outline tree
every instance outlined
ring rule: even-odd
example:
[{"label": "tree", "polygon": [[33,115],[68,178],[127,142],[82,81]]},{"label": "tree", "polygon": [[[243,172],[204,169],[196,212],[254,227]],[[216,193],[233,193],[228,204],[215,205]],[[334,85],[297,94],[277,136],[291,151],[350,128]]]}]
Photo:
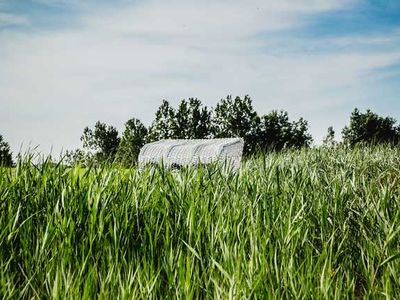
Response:
[{"label": "tree", "polygon": [[254,153],[257,146],[257,140],[259,133],[260,119],[252,105],[252,101],[247,94],[243,99],[237,97],[233,100],[231,96],[227,96],[227,99],[222,99],[217,105],[213,112],[212,120],[213,132],[215,137],[243,137],[245,142],[244,154]]},{"label": "tree", "polygon": [[292,122],[291,124],[290,137],[288,140],[286,147],[288,148],[292,148],[299,149],[305,147],[310,147],[311,144],[313,140],[311,135],[308,131],[308,123],[305,119],[301,118],[296,122]]},{"label": "tree", "polygon": [[206,138],[210,136],[211,132],[211,114],[205,106],[203,108],[201,101],[196,98],[189,98],[188,103],[184,98],[181,102],[175,114],[172,122],[173,126],[173,137],[176,138],[193,139],[197,139]]},{"label": "tree", "polygon": [[196,98],[190,98],[189,101],[190,121],[189,121],[191,129],[191,134],[190,132],[189,138],[193,138],[197,139],[206,138],[211,135],[211,113],[206,106],[202,105],[201,101]]},{"label": "tree", "polygon": [[398,144],[400,141],[400,126],[396,126],[396,120],[390,117],[382,117],[368,109],[365,113],[361,113],[357,108],[351,113],[350,120],[350,124],[342,130],[343,142],[348,145],[353,146],[359,143],[374,144],[388,143],[389,144]]},{"label": "tree", "polygon": [[172,138],[174,134],[173,128],[174,124],[175,113],[174,109],[170,106],[168,101],[164,100],[158,109],[156,113],[155,119],[152,124],[150,128],[148,137],[148,141],[154,141],[162,139]]},{"label": "tree", "polygon": [[284,111],[273,111],[266,115],[262,116],[259,137],[259,145],[261,149],[268,150],[280,150],[285,148],[288,139],[290,135],[291,128],[290,127],[291,125],[289,121],[288,113]]},{"label": "tree", "polygon": [[280,150],[288,148],[298,148],[311,146],[312,138],[308,131],[308,123],[302,117],[298,121],[290,122],[288,114],[286,111],[274,111],[261,117],[261,121],[258,144],[260,148],[267,151],[272,150]]},{"label": "tree", "polygon": [[69,151],[67,150],[64,156],[64,161],[68,166],[72,166],[78,164],[85,165],[92,160],[92,155],[88,153],[85,153],[83,150],[79,149]]},{"label": "tree", "polygon": [[323,145],[326,147],[332,147],[336,145],[335,136],[335,132],[332,126],[329,126],[327,130],[327,134],[324,138],[323,141]]},{"label": "tree", "polygon": [[116,160],[123,165],[127,166],[131,166],[137,163],[137,161],[140,150],[145,143],[148,131],[146,127],[142,123],[140,120],[133,118],[126,122],[125,127],[118,149],[116,156]]},{"label": "tree", "polygon": [[12,154],[10,148],[9,144],[4,140],[2,135],[0,135],[0,166],[4,166],[9,167],[13,166]]},{"label": "tree", "polygon": [[184,99],[183,99],[176,110],[170,106],[168,101],[164,100],[156,113],[156,117],[150,128],[148,138],[149,141],[154,141],[162,139],[175,138],[187,139],[204,138],[209,137],[211,133],[211,114],[206,107],[202,105],[201,101],[196,98],[189,98],[188,102]]},{"label": "tree", "polygon": [[187,138],[190,134],[191,129],[191,125],[189,123],[190,118],[189,105],[188,103],[184,98],[179,105],[177,111],[173,114],[171,119],[170,121],[172,132],[172,133],[171,137],[176,138],[180,138],[182,139]]},{"label": "tree", "polygon": [[96,161],[110,161],[114,160],[120,140],[118,136],[118,132],[115,127],[107,125],[98,121],[95,125],[94,130],[87,127],[84,130],[81,140],[83,142],[83,146],[87,151],[92,152]]}]

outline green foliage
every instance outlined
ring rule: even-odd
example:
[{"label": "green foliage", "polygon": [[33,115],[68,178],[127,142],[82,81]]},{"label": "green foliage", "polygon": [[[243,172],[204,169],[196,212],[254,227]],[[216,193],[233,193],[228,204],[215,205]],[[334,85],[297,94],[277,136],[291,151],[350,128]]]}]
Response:
[{"label": "green foliage", "polygon": [[274,111],[260,118],[255,110],[253,109],[252,102],[249,96],[245,96],[244,99],[237,97],[233,100],[229,95],[227,98],[220,101],[214,111],[213,118],[213,126],[215,137],[243,137],[245,141],[245,154],[252,154],[259,150],[279,150],[291,148],[296,148],[309,147],[312,141],[311,136],[308,131],[308,123],[302,117],[298,121],[290,122],[289,120],[288,113],[284,111]]},{"label": "green foliage", "polygon": [[190,139],[200,139],[209,137],[211,133],[211,114],[208,110],[207,107],[203,107],[201,101],[196,98],[189,98],[188,103],[184,98],[181,102],[175,114],[172,122],[173,132],[173,138]]},{"label": "green foliage", "polygon": [[159,167],[141,170],[112,167],[108,164],[82,169],[77,166],[71,168],[47,162],[34,166],[29,159],[19,161],[15,169],[0,169],[0,298],[73,299],[91,298],[108,299],[229,299],[305,299],[400,298],[400,171],[400,148],[379,147],[347,149],[343,147],[294,150],[252,158],[246,161],[237,173],[226,173],[216,166],[202,167],[171,172]]},{"label": "green foliage", "polygon": [[297,121],[290,122],[288,114],[286,111],[272,111],[272,112],[262,117],[259,133],[259,148],[266,150],[280,150],[290,148],[296,148],[309,147],[312,141],[311,135],[308,132],[308,122],[301,118]]},{"label": "green foliage", "polygon": [[291,128],[291,137],[288,142],[287,144],[287,148],[290,148],[299,149],[303,147],[309,147],[311,144],[313,140],[311,135],[308,131],[308,123],[305,119],[301,118],[296,122],[293,122]]},{"label": "green foliage", "polygon": [[356,108],[352,113],[350,117],[350,124],[344,128],[342,132],[343,138],[343,142],[348,145],[353,146],[359,143],[370,144],[380,144],[385,143],[392,144],[398,144],[400,141],[400,126],[396,126],[396,120],[390,117],[382,117],[368,110],[364,113],[362,113]]},{"label": "green foliage", "polygon": [[125,166],[132,166],[136,164],[140,150],[145,143],[148,131],[146,127],[142,124],[140,120],[133,118],[125,123],[125,129],[122,136],[118,149],[116,156],[116,161],[121,164]]},{"label": "green foliage", "polygon": [[92,153],[96,161],[113,161],[115,157],[120,140],[118,136],[118,132],[115,127],[107,125],[99,121],[95,125],[93,130],[88,127],[84,128],[83,136],[82,134],[81,139],[83,143],[83,148],[87,150]]},{"label": "green foliage", "polygon": [[64,158],[64,163],[68,165],[69,166],[80,165],[84,166],[91,163],[89,162],[92,161],[92,157],[89,153],[85,153],[83,150],[79,149],[74,149],[76,150],[66,151]]},{"label": "green foliage", "polygon": [[188,103],[184,98],[179,105],[177,110],[172,120],[171,119],[172,134],[173,138],[179,138],[183,139],[188,137],[190,134],[192,128],[191,128]]},{"label": "green foliage", "polygon": [[244,153],[247,154],[254,153],[256,149],[257,141],[259,134],[260,119],[253,107],[251,98],[247,95],[242,99],[237,96],[234,100],[230,95],[225,99],[223,99],[218,103],[213,112],[212,122],[213,126],[214,136],[219,138],[228,137],[240,137],[244,138],[245,144]]},{"label": "green foliage", "polygon": [[0,166],[4,166],[9,167],[13,165],[12,153],[11,152],[9,144],[5,141],[2,135],[0,133]]},{"label": "green foliage", "polygon": [[170,106],[168,101],[164,100],[156,113],[155,119],[150,129],[148,140],[153,141],[170,138],[183,139],[197,139],[210,137],[211,129],[211,114],[206,107],[202,105],[201,101],[196,98],[189,98],[188,102],[184,99],[183,99],[176,110]]},{"label": "green foliage", "polygon": [[127,122],[125,131],[120,142],[116,128],[97,122],[94,131],[86,127],[81,138],[85,151],[67,152],[67,162],[76,162],[87,164],[93,161],[113,160],[116,155],[116,161],[130,167],[136,163],[140,149],[145,142],[152,142],[164,139],[192,139],[238,137],[243,137],[245,142],[244,155],[253,154],[258,150],[279,150],[289,148],[298,148],[310,146],[312,139],[308,131],[308,122],[301,118],[296,122],[289,122],[288,112],[273,112],[260,118],[253,107],[251,98],[246,95],[242,100],[239,96],[234,99],[229,95],[218,103],[215,109],[211,111],[196,98],[183,99],[175,110],[165,99],[156,112],[154,121],[148,131],[140,121],[133,119]]},{"label": "green foliage", "polygon": [[148,141],[154,141],[171,138],[174,136],[174,130],[173,132],[175,113],[174,109],[170,106],[169,101],[163,100],[161,105],[156,112],[155,119],[152,124],[149,131]]},{"label": "green foliage", "polygon": [[323,141],[323,146],[328,147],[332,147],[338,144],[337,143],[335,140],[335,132],[332,126],[329,126],[327,130],[327,134],[324,138]]}]

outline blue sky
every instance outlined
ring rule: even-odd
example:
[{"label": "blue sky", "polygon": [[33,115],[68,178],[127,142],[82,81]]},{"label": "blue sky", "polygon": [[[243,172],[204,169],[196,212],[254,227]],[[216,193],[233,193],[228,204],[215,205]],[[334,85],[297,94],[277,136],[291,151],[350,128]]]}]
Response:
[{"label": "blue sky", "polygon": [[166,99],[175,104],[183,98],[197,97],[209,106],[214,106],[218,100],[229,94],[251,96],[259,113],[264,114],[273,109],[286,109],[293,119],[303,116],[309,121],[311,131],[318,144],[329,126],[333,126],[339,134],[354,107],[371,110],[400,119],[400,1],[323,0],[258,0],[248,1],[232,0],[210,1],[178,0],[126,1],[30,0],[0,1],[0,132],[10,143],[14,151],[37,146],[40,151],[57,153],[62,149],[72,149],[80,146],[79,138],[84,127],[100,120],[114,125],[120,130],[129,118],[138,117],[148,126],[161,100]]}]

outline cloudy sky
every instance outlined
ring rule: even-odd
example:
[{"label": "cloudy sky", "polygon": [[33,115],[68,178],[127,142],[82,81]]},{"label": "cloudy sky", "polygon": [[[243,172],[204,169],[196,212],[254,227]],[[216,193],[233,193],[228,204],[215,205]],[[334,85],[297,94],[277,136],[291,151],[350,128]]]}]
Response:
[{"label": "cloudy sky", "polygon": [[394,0],[213,0],[136,0],[97,1],[87,0],[0,0],[0,132],[11,145],[14,152],[23,147],[36,147],[45,152],[80,147],[79,138],[85,126],[92,125],[98,120],[112,124],[122,131],[125,120],[136,116],[148,126],[163,98],[176,105],[182,98],[197,97],[210,107],[227,95],[250,95],[259,114],[264,114],[273,109],[287,109],[293,120],[301,116],[307,119],[316,142],[320,142],[328,126],[333,126],[338,133],[348,121],[350,112],[356,107],[363,109],[370,108],[379,113],[400,119],[400,0]]}]

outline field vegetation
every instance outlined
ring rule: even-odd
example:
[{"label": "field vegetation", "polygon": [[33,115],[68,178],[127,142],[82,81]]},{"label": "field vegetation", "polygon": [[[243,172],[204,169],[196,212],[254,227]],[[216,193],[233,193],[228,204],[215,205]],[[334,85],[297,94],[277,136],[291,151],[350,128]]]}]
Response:
[{"label": "field vegetation", "polygon": [[291,150],[248,158],[237,173],[231,173],[216,165],[170,171],[158,166],[141,170],[103,164],[93,167],[67,166],[46,161],[40,164],[33,164],[28,156],[17,162],[15,168],[0,168],[0,298],[64,298],[68,299],[95,298],[105,299],[226,298],[244,299],[249,298],[400,298],[400,149],[382,146],[346,148],[339,147]]}]

